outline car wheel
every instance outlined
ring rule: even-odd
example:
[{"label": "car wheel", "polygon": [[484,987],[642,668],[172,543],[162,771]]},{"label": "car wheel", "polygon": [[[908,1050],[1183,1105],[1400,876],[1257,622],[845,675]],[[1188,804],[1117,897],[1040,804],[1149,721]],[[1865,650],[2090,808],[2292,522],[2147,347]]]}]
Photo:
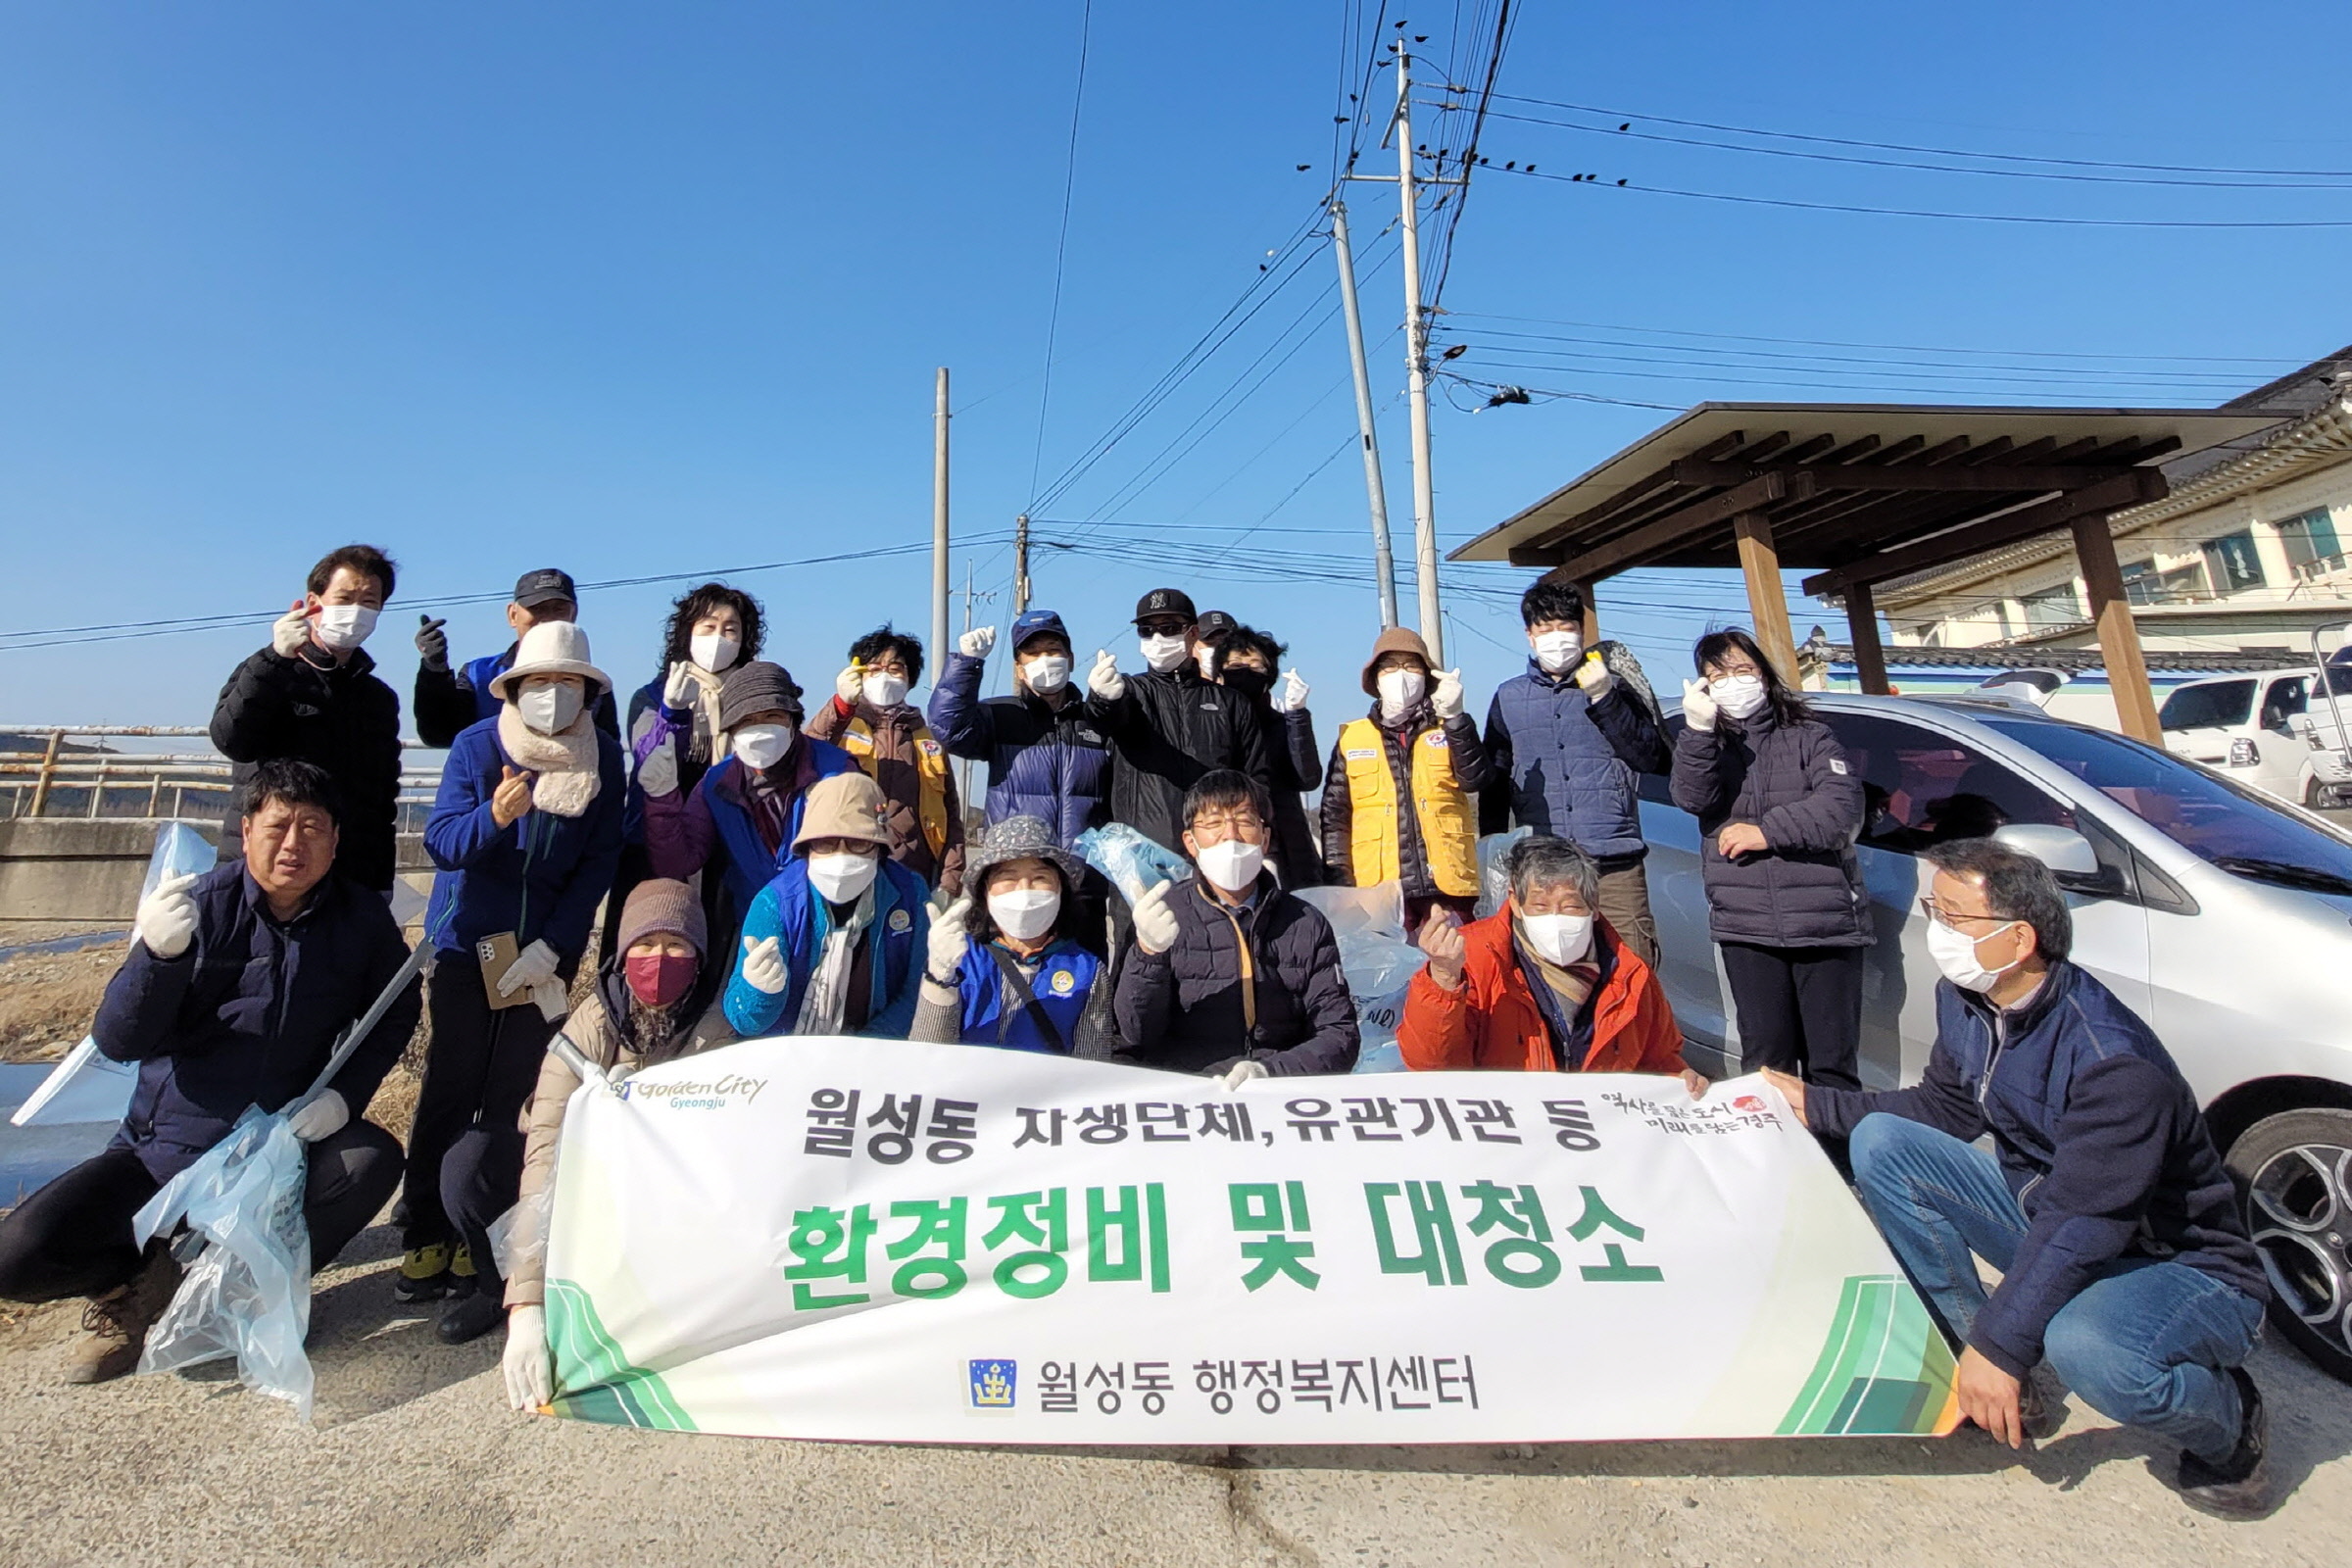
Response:
[{"label": "car wheel", "polygon": [[2274,1292],[2271,1320],[2316,1365],[2340,1380],[2352,1383],[2352,1110],[2318,1108],[2277,1113],[2254,1124],[2230,1146],[2226,1162],[2241,1194],[2244,1217]]}]

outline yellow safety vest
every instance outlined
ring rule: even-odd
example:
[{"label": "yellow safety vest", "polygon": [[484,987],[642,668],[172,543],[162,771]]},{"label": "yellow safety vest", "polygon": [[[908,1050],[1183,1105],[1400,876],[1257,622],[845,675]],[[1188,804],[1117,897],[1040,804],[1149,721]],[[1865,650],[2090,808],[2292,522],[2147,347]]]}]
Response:
[{"label": "yellow safety vest", "polygon": [[[1469,896],[1477,893],[1477,805],[1455,780],[1447,738],[1442,725],[1433,725],[1409,743],[1410,772],[1416,818],[1432,881],[1446,895]],[[1351,867],[1356,886],[1368,886],[1400,877],[1398,803],[1382,731],[1370,718],[1345,724],[1339,738],[1352,811],[1350,830]]]},{"label": "yellow safety vest", "polygon": [[[917,811],[925,840],[934,858],[944,854],[950,815],[947,803],[949,764],[945,752],[924,723],[917,721],[910,735],[920,786]],[[870,776],[877,773],[877,757],[871,724],[861,716],[853,718],[838,742]]]}]

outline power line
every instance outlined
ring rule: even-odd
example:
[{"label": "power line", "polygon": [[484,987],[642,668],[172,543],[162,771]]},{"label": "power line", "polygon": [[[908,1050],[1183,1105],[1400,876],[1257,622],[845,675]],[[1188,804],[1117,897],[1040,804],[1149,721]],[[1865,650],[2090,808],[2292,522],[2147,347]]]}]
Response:
[{"label": "power line", "polygon": [[1954,346],[1933,346],[1775,337],[1750,334],[1706,332],[1691,330],[1457,311],[1446,313],[1456,318],[1522,321],[1536,324],[1575,326],[1592,330],[1814,347],[1849,348],[1917,353],[1938,353],[2078,360],[2132,360],[2163,363],[2249,365],[2292,368],[2305,362],[2274,357],[2163,356],[2124,354],[2093,355],[2076,352],[2024,349],[1984,349]]},{"label": "power line", "polygon": [[1041,470],[1066,255],[1066,248],[1074,190],[1075,165],[1091,38],[1091,0],[1083,0],[1077,67],[1065,162],[1065,176],[1058,230],[1030,486],[1033,493]]},{"label": "power line", "polygon": [[[1650,355],[1716,355],[1769,362],[1794,362],[1789,368],[1813,370],[1820,365],[1899,370],[2018,372],[2084,380],[2217,384],[2243,386],[2246,370],[2168,368],[2129,369],[2097,365],[2051,365],[2004,366],[1989,361],[1915,360],[1802,353],[1709,344],[1701,346],[1627,342],[1609,338],[1521,331],[1472,325],[1444,328],[1449,335],[1466,340],[1499,338],[1528,343],[1565,343],[1585,349],[1638,350]],[[1526,348],[1520,352],[1569,352]],[[1784,368],[1757,364],[1746,368]],[[1641,363],[1678,363],[1645,360]]]}]

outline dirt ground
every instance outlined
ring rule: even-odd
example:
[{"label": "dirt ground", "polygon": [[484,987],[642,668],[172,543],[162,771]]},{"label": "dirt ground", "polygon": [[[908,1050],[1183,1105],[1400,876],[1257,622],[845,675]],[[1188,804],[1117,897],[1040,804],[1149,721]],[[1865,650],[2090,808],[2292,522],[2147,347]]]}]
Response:
[{"label": "dirt ground", "polygon": [[[122,961],[125,945],[117,938],[67,953],[22,953],[0,960],[0,1062],[47,1061],[61,1055],[86,1034],[105,985]],[[56,932],[35,936],[29,932],[10,931],[1,940],[10,945],[46,940]]]}]

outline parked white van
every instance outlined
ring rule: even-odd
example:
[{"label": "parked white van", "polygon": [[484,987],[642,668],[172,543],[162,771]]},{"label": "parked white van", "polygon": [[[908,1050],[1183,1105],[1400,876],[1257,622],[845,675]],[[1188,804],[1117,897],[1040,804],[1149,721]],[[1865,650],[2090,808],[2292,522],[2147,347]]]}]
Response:
[{"label": "parked white van", "polygon": [[2352,806],[2352,769],[2330,696],[2352,716],[2352,667],[2334,663],[2324,672],[2333,680],[2331,694],[2319,667],[2208,677],[2184,683],[2168,694],[2158,715],[2168,750],[2282,800],[2314,808]]}]

